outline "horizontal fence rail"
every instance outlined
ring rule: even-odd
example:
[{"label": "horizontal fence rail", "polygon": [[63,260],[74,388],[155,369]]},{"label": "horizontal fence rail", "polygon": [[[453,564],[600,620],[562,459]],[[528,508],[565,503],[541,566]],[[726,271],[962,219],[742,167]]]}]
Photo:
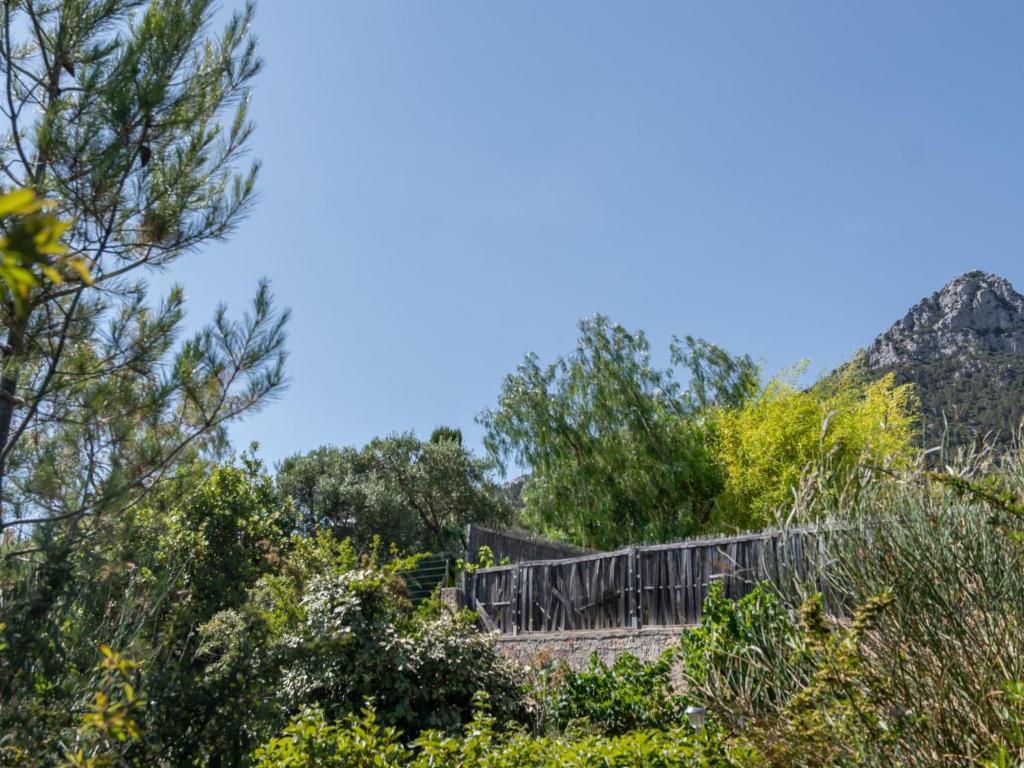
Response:
[{"label": "horizontal fence rail", "polygon": [[735,599],[749,593],[759,581],[767,580],[781,587],[812,581],[829,597],[822,578],[823,529],[794,529],[658,545],[638,546],[600,554],[527,562],[479,570],[467,575],[465,586],[468,607],[476,611],[485,629],[506,634],[637,628],[644,626],[691,625],[699,621],[710,582],[721,580],[725,596]]}]

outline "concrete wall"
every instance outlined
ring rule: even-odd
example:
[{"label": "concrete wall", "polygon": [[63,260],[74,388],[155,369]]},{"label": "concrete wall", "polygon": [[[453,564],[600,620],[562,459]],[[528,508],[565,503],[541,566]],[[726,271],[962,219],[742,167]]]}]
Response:
[{"label": "concrete wall", "polygon": [[571,668],[577,670],[585,668],[592,653],[596,652],[603,661],[611,665],[622,653],[629,653],[643,660],[653,661],[664,651],[679,640],[683,627],[652,627],[638,630],[605,630],[526,634],[515,636],[494,634],[496,648],[502,655],[527,667],[536,669],[557,660],[565,663]]}]

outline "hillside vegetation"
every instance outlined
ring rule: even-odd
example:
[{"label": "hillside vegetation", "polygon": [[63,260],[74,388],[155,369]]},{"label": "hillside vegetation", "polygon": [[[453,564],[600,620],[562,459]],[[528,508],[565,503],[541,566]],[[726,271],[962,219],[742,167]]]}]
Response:
[{"label": "hillside vegetation", "polygon": [[929,447],[943,445],[954,448],[986,445],[1002,448],[1010,446],[1017,437],[1024,417],[1024,357],[1007,354],[987,354],[953,358],[944,358],[883,368],[878,371],[883,375],[893,374],[896,382],[911,384],[921,403],[921,444]]},{"label": "hillside vegetation", "polygon": [[[867,350],[864,360],[803,389],[787,376],[765,377],[752,359],[689,336],[671,342],[668,368],[654,366],[646,336],[598,316],[580,322],[577,347],[548,363],[530,354],[503,380],[494,407],[481,412],[487,455],[477,455],[455,427],[380,436],[361,446],[322,446],[286,459],[274,472],[229,444],[228,426],[284,392],[288,312],[276,310],[267,284],[257,286],[250,310],[234,321],[222,307],[189,337],[184,334],[185,294],[178,286],[156,297],[149,280],[184,256],[230,236],[254,201],[258,168],[243,161],[253,129],[247,109],[259,61],[250,6],[220,14],[210,0],[4,2],[0,54],[6,79],[4,192],[0,199],[0,469],[0,766],[428,768],[754,766],[1012,766],[1024,759],[1024,455],[1013,451],[924,454],[914,447],[920,395],[927,415],[956,409],[954,440],[987,426],[1016,428],[1016,360],[1024,349],[1023,300],[1004,280],[971,272],[922,303]],[[427,552],[448,556],[450,582],[481,563],[464,563],[465,524],[515,524],[593,548],[777,523],[825,523],[825,575],[775,591],[764,583],[736,603],[711,588],[700,627],[680,629],[678,643],[653,664],[627,656],[574,673],[555,662],[527,670],[503,659],[472,613],[447,610],[435,596],[415,603],[403,578]],[[498,471],[514,465],[528,470],[520,509],[498,485]],[[839,611],[825,614],[823,582]]]}]

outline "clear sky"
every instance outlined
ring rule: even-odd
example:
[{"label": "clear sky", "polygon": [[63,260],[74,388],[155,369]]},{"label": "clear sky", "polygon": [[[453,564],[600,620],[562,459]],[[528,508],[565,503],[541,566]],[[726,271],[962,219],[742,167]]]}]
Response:
[{"label": "clear sky", "polygon": [[503,376],[530,350],[547,360],[574,347],[576,320],[600,311],[631,329],[643,328],[659,350],[676,334],[691,333],[762,359],[770,372],[808,357],[814,370],[830,368],[867,343],[920,298],[969,268],[997,271],[1024,289],[1024,2],[568,2],[261,0],[256,26],[266,67],[254,91],[255,155],[264,160],[260,205],[230,243],[184,258],[170,274],[188,289],[191,322],[207,319],[218,300],[242,311],[261,275],[270,278],[280,304],[291,306],[289,388],[282,398],[231,431],[238,447],[258,439],[269,462],[324,444],[361,444],[376,435],[411,429],[423,435],[439,424],[461,427],[474,447],[480,443],[474,415],[495,402]]}]

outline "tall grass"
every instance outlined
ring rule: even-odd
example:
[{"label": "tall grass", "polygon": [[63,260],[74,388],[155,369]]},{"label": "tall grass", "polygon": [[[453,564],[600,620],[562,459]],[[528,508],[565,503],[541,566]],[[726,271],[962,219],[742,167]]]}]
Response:
[{"label": "tall grass", "polygon": [[1006,685],[1024,678],[1024,551],[1017,535],[1021,520],[963,488],[962,480],[999,487],[1007,498],[1024,498],[1024,466],[1019,453],[998,463],[985,454],[961,457],[956,466],[934,474],[919,466],[915,471],[864,484],[853,503],[833,511],[844,525],[826,544],[828,582],[847,605],[859,605],[881,593],[892,597],[873,629],[860,640],[868,683],[885,693],[887,709],[900,717],[905,730],[895,747],[901,765],[973,764],[993,753],[994,745],[1002,744],[1007,730]]},{"label": "tall grass", "polygon": [[[691,694],[703,699],[738,736],[751,740],[773,765],[979,766],[1002,754],[1000,765],[1024,765],[1022,696],[1016,695],[1013,683],[1024,680],[1024,506],[1024,452],[998,459],[985,453],[961,455],[945,466],[932,457],[907,470],[865,469],[839,483],[823,471],[809,477],[782,523],[829,520],[819,557],[824,579],[781,587],[772,599],[738,606],[695,642],[699,663],[687,678]],[[824,585],[830,618],[806,600]]]}]

